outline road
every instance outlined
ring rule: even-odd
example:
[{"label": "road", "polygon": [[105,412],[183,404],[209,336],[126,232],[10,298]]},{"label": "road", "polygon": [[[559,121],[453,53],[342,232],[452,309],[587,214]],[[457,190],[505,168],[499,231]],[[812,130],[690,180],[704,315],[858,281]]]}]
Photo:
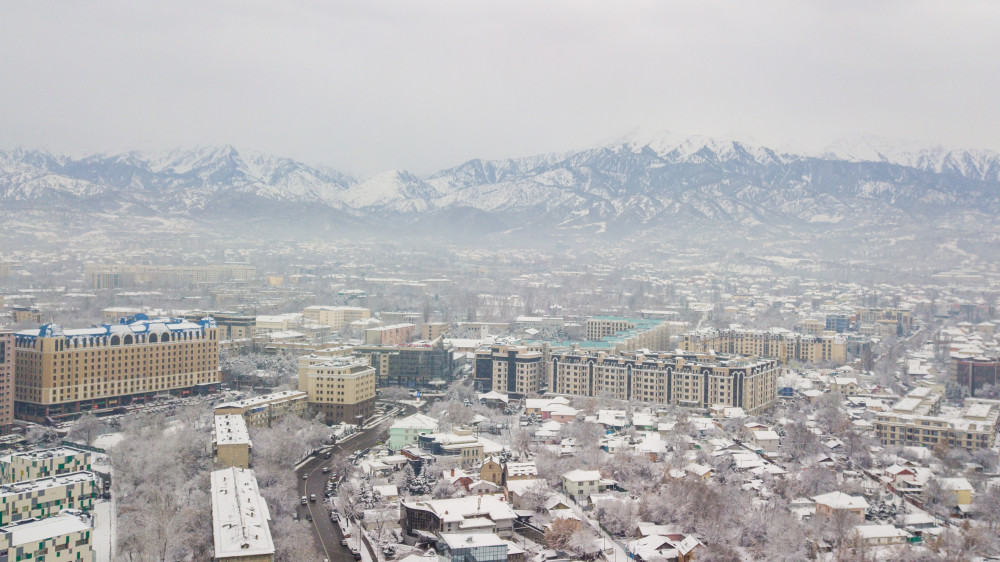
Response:
[{"label": "road", "polygon": [[[300,522],[311,525],[318,550],[331,562],[353,562],[354,558],[349,549],[340,545],[340,541],[343,537],[339,527],[330,520],[329,512],[324,503],[324,494],[328,475],[322,472],[323,468],[330,465],[338,456],[373,447],[377,444],[380,433],[389,427],[396,418],[391,416],[380,423],[355,434],[342,444],[335,445],[309,460],[296,471],[299,495],[309,496],[314,493],[317,500],[298,507]],[[410,415],[418,411],[415,407],[403,404],[404,415]],[[306,513],[313,515],[313,522],[306,521]],[[333,452],[330,459],[325,459],[325,451]]]}]

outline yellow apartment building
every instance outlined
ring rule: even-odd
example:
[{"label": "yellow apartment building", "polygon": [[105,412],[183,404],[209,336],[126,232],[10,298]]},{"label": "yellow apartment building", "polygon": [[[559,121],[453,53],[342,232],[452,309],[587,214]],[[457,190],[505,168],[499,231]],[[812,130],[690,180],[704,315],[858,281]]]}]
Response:
[{"label": "yellow apartment building", "polygon": [[376,370],[363,359],[352,357],[333,357],[325,361],[300,361],[299,372],[299,390],[307,393],[310,408],[323,414],[327,423],[342,423],[359,424],[374,414],[376,379]]},{"label": "yellow apartment building", "polygon": [[224,403],[215,407],[216,416],[223,414],[233,414],[242,416],[248,427],[270,427],[274,424],[278,423],[290,414],[301,416],[308,411],[308,393],[300,391],[283,391],[232,402]]},{"label": "yellow apartment building", "polygon": [[217,461],[224,466],[242,468],[249,468],[251,463],[252,444],[247,427],[242,416],[234,414],[215,415],[215,425],[213,435],[213,443]]},{"label": "yellow apartment building", "polygon": [[841,335],[807,335],[781,330],[756,330],[734,329],[725,330],[707,329],[682,334],[681,343],[683,351],[702,353],[713,351],[722,354],[729,354],[750,357],[776,358],[784,365],[793,361],[810,363],[827,362],[842,364],[847,362],[847,339]]},{"label": "yellow apartment building", "polygon": [[372,317],[371,310],[366,308],[359,307],[337,306],[311,306],[304,309],[302,314],[304,318],[318,324],[326,325],[336,330],[338,330],[351,323],[360,320],[365,320]]}]

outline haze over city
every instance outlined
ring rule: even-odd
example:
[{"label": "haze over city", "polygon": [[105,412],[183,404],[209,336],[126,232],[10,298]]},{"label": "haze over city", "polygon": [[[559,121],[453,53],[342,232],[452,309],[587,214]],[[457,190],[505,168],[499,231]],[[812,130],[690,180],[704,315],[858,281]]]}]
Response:
[{"label": "haze over city", "polygon": [[994,98],[1000,82],[1000,6],[990,2],[210,2],[0,2],[0,560],[112,562],[485,562],[986,561],[1000,558],[1000,108]]}]

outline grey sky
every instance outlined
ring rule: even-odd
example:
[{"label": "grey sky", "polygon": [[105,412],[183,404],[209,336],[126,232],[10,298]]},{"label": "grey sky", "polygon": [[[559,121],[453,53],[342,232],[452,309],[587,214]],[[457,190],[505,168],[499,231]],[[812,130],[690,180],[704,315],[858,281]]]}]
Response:
[{"label": "grey sky", "polygon": [[640,129],[745,137],[776,146],[791,140],[813,146],[860,133],[931,140],[957,146],[1000,149],[1000,3],[991,1],[905,1],[563,2],[333,2],[173,0],[169,2],[0,2],[0,148],[21,145],[75,153],[227,143],[272,152],[361,174],[393,168],[427,172],[477,157],[507,157],[584,147]]}]

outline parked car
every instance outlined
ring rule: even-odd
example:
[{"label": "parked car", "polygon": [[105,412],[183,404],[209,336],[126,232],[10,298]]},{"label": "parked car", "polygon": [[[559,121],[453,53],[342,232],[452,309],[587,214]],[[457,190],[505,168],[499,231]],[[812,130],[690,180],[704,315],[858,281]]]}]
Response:
[{"label": "parked car", "polygon": [[301,505],[306,505],[308,500],[306,496],[302,496],[301,499]]}]

